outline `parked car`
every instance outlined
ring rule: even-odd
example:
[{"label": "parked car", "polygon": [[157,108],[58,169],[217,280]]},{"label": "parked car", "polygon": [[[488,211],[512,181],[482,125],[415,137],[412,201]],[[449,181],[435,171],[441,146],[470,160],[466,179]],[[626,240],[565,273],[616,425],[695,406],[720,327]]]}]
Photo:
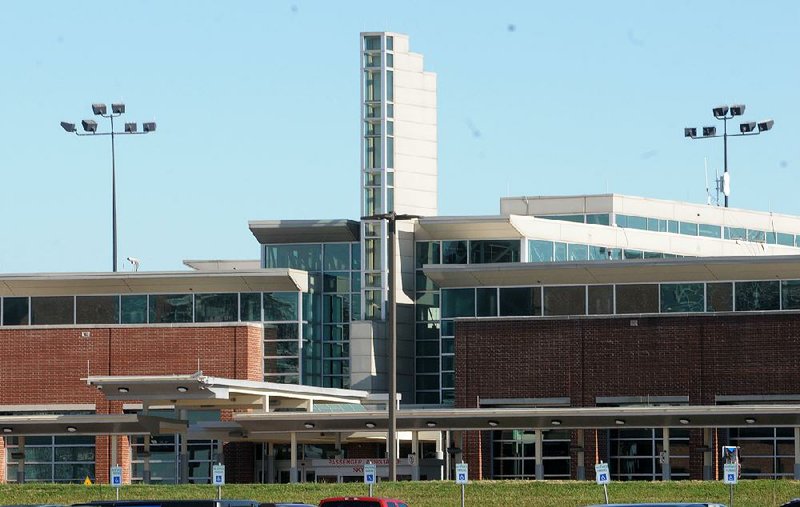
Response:
[{"label": "parked car", "polygon": [[324,499],[320,502],[319,507],[408,507],[407,503],[401,500],[384,498],[370,497],[336,497]]},{"label": "parked car", "polygon": [[272,503],[269,502],[265,503],[261,503],[259,507],[317,507],[311,504],[301,503]]},{"label": "parked car", "polygon": [[800,498],[796,498],[788,501],[781,506],[782,507],[800,507]]}]

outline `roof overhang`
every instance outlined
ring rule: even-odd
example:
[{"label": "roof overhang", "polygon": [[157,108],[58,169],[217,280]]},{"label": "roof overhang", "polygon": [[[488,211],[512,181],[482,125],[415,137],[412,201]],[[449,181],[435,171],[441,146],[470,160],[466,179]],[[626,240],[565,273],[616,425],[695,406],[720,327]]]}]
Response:
[{"label": "roof overhang", "polygon": [[88,415],[38,415],[0,416],[0,436],[71,435],[137,435],[178,433],[185,432],[187,428],[186,421],[144,415],[130,414],[114,414],[110,415],[96,414]]},{"label": "roof overhang", "polygon": [[[400,410],[396,412],[398,431],[446,429],[455,430],[481,430],[526,428],[537,429],[590,429],[684,427],[690,428],[755,426],[786,427],[800,426],[800,404],[794,405],[682,406],[556,408],[499,409],[448,409]],[[234,419],[248,435],[277,432],[386,431],[388,421],[386,411],[358,413],[255,413],[235,414]]]},{"label": "roof overhang", "polygon": [[338,219],[336,220],[268,220],[250,221],[248,224],[251,231],[260,244],[312,243],[331,242],[354,242],[360,239],[360,222],[346,219]]},{"label": "roof overhang", "polygon": [[800,279],[800,256],[776,256],[748,257],[719,257],[572,262],[479,264],[459,265],[427,265],[423,267],[425,274],[443,288],[485,286],[523,285],[586,284],[707,281],[720,280],[751,280]]},{"label": "roof overhang", "polygon": [[180,408],[222,409],[227,408],[248,408],[264,410],[265,407],[286,408],[298,408],[305,404],[318,402],[327,403],[348,403],[359,404],[368,397],[368,392],[364,391],[230,379],[208,376],[198,373],[187,375],[141,376],[94,376],[86,378],[87,383],[102,391],[108,400],[125,402],[142,401],[152,405],[168,404]]},{"label": "roof overhang", "polygon": [[536,220],[529,217],[487,216],[478,216],[476,217],[427,217],[419,219],[415,230],[417,240],[427,240],[431,239],[444,240],[485,239],[513,239],[525,237],[514,222],[520,220]]},{"label": "roof overhang", "polygon": [[0,275],[0,296],[30,296],[53,295],[169,293],[303,291],[308,291],[308,276],[305,271],[290,269],[259,269],[248,271],[222,272],[199,272],[195,271],[175,272],[82,273],[20,274]]}]

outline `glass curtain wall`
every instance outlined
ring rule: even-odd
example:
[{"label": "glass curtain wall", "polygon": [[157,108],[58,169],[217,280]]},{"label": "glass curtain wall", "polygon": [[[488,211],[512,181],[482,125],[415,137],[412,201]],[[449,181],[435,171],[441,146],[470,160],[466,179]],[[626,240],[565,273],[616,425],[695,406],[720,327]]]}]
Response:
[{"label": "glass curtain wall", "polygon": [[[492,432],[492,479],[501,480],[518,479],[531,480],[535,479],[536,450],[535,445],[536,435],[534,430],[504,430]],[[570,431],[555,430],[543,431],[543,451],[542,462],[544,470],[544,480],[570,480]]]}]

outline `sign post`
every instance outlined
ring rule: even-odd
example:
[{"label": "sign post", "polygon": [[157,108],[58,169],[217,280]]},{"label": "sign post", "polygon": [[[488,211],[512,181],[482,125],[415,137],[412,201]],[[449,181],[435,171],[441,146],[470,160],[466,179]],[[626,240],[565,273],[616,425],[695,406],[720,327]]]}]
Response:
[{"label": "sign post", "polygon": [[610,482],[609,464],[602,462],[595,465],[596,481],[598,485],[602,485],[604,489],[605,503],[609,505],[609,499],[607,486]]},{"label": "sign post", "polygon": [[120,500],[120,489],[122,485],[122,468],[118,465],[110,468],[110,480],[111,486],[115,489],[116,493],[116,500]]},{"label": "sign post", "polygon": [[370,463],[366,463],[364,466],[364,483],[368,485],[369,491],[369,496],[372,497],[373,495],[373,486],[376,482],[377,467],[376,464]]},{"label": "sign post", "polygon": [[461,485],[461,507],[465,507],[465,487],[468,482],[468,464],[463,462],[456,465],[456,484]]},{"label": "sign post", "polygon": [[225,466],[221,464],[213,465],[212,472],[212,484],[218,488],[218,499],[221,500],[222,498],[222,487],[225,483]]},{"label": "sign post", "polygon": [[733,507],[733,501],[734,485],[738,483],[738,464],[734,463],[730,463],[728,464],[724,464],[724,468],[723,483],[729,485],[730,489],[729,495],[730,497],[729,503],[731,507]]}]

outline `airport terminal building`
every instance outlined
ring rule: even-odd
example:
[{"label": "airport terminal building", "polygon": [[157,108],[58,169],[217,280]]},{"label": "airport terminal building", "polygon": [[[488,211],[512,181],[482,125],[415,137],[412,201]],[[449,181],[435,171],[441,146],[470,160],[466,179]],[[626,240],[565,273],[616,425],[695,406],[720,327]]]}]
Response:
[{"label": "airport terminal building", "polygon": [[[475,479],[592,479],[594,462],[608,461],[613,480],[715,479],[720,470],[719,446],[741,446],[743,478],[800,478],[800,383],[795,372],[800,360],[800,217],[615,194],[501,198],[497,216],[438,216],[436,77],[401,33],[361,33],[361,216],[370,218],[275,219],[250,221],[254,261],[184,261],[191,270],[167,272],[3,274],[0,279],[0,482],[108,480],[108,466],[119,463],[130,482],[209,482],[212,463],[225,462],[229,482],[361,481],[360,468],[369,459],[385,474],[389,290],[393,285],[396,302],[401,478],[447,479],[456,460],[465,459]],[[388,222],[379,216],[397,212],[397,248],[390,248]]]}]

